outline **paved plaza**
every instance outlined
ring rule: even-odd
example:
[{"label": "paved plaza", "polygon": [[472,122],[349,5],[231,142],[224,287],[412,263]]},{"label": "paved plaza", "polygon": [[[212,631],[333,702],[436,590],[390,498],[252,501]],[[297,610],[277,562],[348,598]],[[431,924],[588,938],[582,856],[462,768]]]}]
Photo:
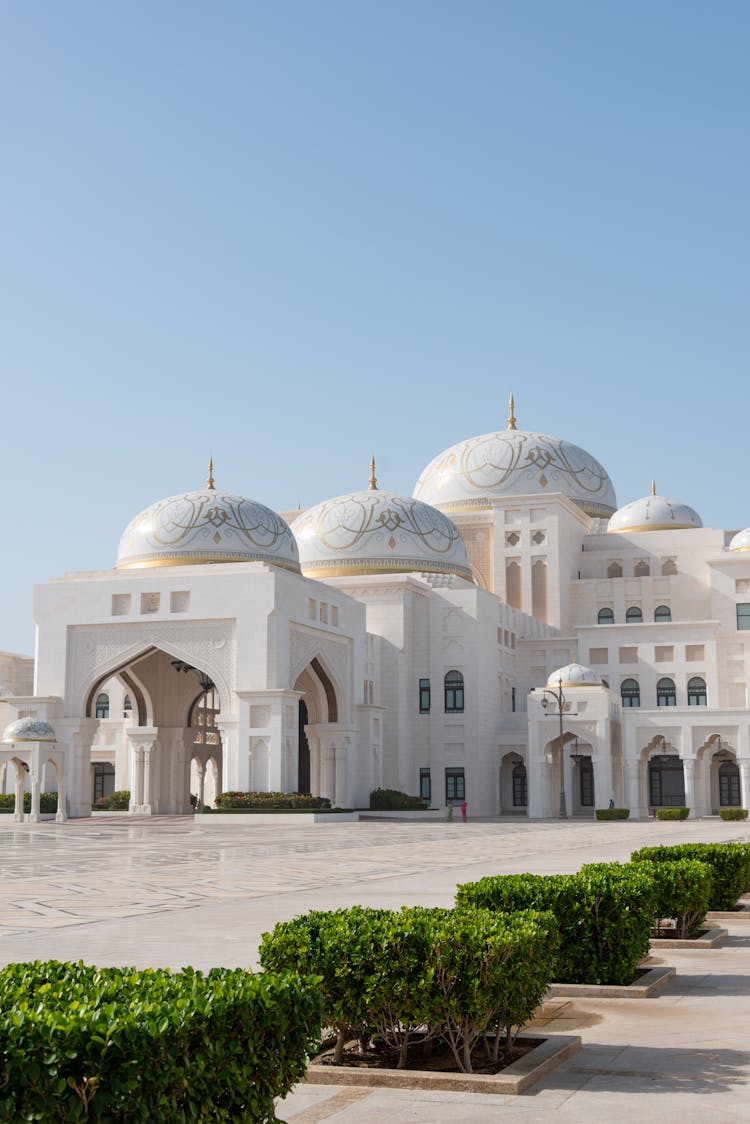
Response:
[{"label": "paved plaza", "polygon": [[[395,908],[403,904],[451,905],[456,884],[496,872],[573,872],[585,861],[626,860],[634,848],[656,842],[750,840],[749,828],[712,819],[674,823],[622,823],[501,821],[460,823],[371,822],[358,824],[264,826],[259,816],[243,823],[176,817],[136,821],[126,816],[99,816],[63,824],[0,824],[0,863],[3,891],[0,903],[0,962],[56,957],[111,965],[162,966],[254,966],[260,935],[277,921],[308,910],[360,904]],[[750,1101],[750,921],[729,921],[729,938],[719,950],[664,950],[652,963],[676,965],[678,973],[661,997],[649,1000],[556,1000],[545,1005],[539,1020],[549,1032],[581,1034],[583,1050],[520,1098],[300,1085],[278,1109],[289,1124],[407,1121],[536,1121],[551,1111],[561,1121],[656,1120],[662,1122],[746,1120]]]}]

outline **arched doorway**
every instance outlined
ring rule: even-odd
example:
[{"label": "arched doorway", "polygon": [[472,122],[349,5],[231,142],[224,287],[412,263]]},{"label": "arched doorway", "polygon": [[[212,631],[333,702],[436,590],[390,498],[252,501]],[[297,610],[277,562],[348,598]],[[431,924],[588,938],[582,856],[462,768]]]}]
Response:
[{"label": "arched doorway", "polygon": [[654,754],[649,758],[648,767],[649,803],[652,807],[685,807],[685,785],[683,763],[680,757],[676,754],[662,754]]},{"label": "arched doorway", "polygon": [[514,750],[503,755],[500,764],[500,815],[526,815],[528,811],[528,782],[526,765],[523,756]]},{"label": "arched doorway", "polygon": [[339,725],[340,717],[339,694],[333,676],[320,655],[310,660],[295,680],[294,689],[302,694],[298,701],[297,728],[297,754],[292,766],[295,776],[290,777],[292,790],[328,797],[334,805],[346,805],[348,796],[348,745]]},{"label": "arched doorway", "polygon": [[307,733],[307,727],[309,720],[308,710],[304,699],[300,699],[298,706],[298,782],[297,789],[299,793],[309,794],[311,790],[310,748]]}]

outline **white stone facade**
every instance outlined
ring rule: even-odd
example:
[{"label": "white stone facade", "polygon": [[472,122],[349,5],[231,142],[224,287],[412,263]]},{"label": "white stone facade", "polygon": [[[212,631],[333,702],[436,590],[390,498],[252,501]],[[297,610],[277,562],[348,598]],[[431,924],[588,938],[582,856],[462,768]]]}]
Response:
[{"label": "white stone facade", "polygon": [[[167,545],[146,518],[158,504],[137,518],[140,538],[119,568],[56,579],[36,590],[37,658],[0,654],[0,698],[6,703],[3,724],[27,715],[48,722],[56,733],[54,770],[37,753],[35,787],[64,789],[66,815],[86,816],[96,795],[127,788],[133,813],[183,813],[222,790],[312,791],[343,807],[367,807],[371,789],[383,786],[429,797],[434,806],[467,799],[469,815],[551,817],[561,813],[584,816],[612,802],[643,818],[661,804],[686,804],[694,815],[713,814],[724,804],[750,805],[750,535],[706,528],[688,505],[653,495],[615,510],[614,489],[599,463],[568,442],[516,430],[512,410],[509,430],[454,446],[430,464],[415,492],[434,507],[377,491],[373,465],[370,489],[317,506],[314,520],[296,511],[301,574],[294,541],[262,505],[208,489],[184,496],[192,503],[187,546],[170,522]],[[15,792],[22,780],[12,748],[3,747],[0,792]],[[557,671],[577,661],[596,675],[560,686]],[[482,449],[493,450],[489,468],[477,459]],[[464,544],[449,539],[454,523]]]}]

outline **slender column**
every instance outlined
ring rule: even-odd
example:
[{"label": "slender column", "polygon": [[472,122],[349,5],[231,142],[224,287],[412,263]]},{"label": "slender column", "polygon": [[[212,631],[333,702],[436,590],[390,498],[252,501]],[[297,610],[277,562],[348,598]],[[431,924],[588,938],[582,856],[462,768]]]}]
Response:
[{"label": "slender column", "polygon": [[738,758],[738,763],[740,778],[740,792],[741,806],[744,808],[750,808],[750,760]]},{"label": "slender column", "polygon": [[23,822],[24,818],[24,810],[25,770],[20,766],[16,764],[15,769],[16,774],[15,779],[15,791],[14,822]]},{"label": "slender column", "polygon": [[630,811],[630,819],[648,818],[647,803],[641,790],[641,773],[640,760],[626,759],[625,770],[625,790],[626,804]]},{"label": "slender column", "polygon": [[57,810],[55,818],[57,822],[65,822],[67,819],[65,775],[62,762],[56,762],[57,785],[58,795]]},{"label": "slender column", "polygon": [[684,791],[685,789],[685,804],[690,810],[689,817],[693,819],[696,815],[695,798],[695,756],[683,757]]},{"label": "slender column", "polygon": [[129,810],[132,814],[137,814],[140,810],[142,804],[143,786],[143,754],[142,747],[137,745],[132,747],[132,777],[131,794]]},{"label": "slender column", "polygon": [[39,822],[40,818],[40,782],[38,770],[34,769],[31,774],[31,810],[28,816],[28,822]]},{"label": "slender column", "polygon": [[330,799],[333,804],[335,797],[335,748],[331,745],[323,744],[322,781],[322,791],[321,795]]},{"label": "slender column", "polygon": [[153,744],[144,746],[142,751],[143,761],[143,798],[141,810],[143,814],[150,815],[152,811],[151,805],[154,779],[153,775],[154,763]]},{"label": "slender column", "polygon": [[335,798],[334,803],[339,806],[347,807],[347,782],[348,778],[347,771],[347,760],[348,754],[346,746],[342,746],[336,750],[335,767]]},{"label": "slender column", "polygon": [[197,809],[202,808],[204,804],[205,782],[205,764],[196,758],[196,767],[198,784],[197,801]]}]

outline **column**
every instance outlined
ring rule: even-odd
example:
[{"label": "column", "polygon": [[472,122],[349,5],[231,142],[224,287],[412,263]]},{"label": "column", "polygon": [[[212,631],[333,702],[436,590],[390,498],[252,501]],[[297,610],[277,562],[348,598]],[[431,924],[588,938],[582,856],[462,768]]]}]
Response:
[{"label": "column", "polygon": [[198,784],[197,799],[197,804],[196,811],[199,811],[204,805],[205,779],[205,766],[203,762],[196,758],[195,760]]},{"label": "column", "polygon": [[40,780],[38,767],[32,769],[31,776],[31,810],[27,818],[29,822],[39,822],[40,818]]},{"label": "column", "polygon": [[746,759],[738,758],[737,762],[740,776],[740,795],[741,807],[746,808],[750,808],[750,760]]},{"label": "column", "polygon": [[348,777],[347,773],[348,755],[348,750],[346,745],[337,748],[335,759],[335,795],[334,804],[343,807],[348,806]]},{"label": "column", "polygon": [[322,759],[321,795],[328,798],[333,805],[335,799],[335,756],[336,752],[333,745],[327,744],[324,740],[322,752]]},{"label": "column", "polygon": [[65,822],[67,819],[64,765],[63,761],[59,759],[55,759],[57,780],[58,796],[57,811],[55,817],[56,822]]},{"label": "column", "polygon": [[142,814],[150,815],[152,810],[151,806],[153,786],[153,767],[154,763],[153,744],[142,747],[143,773],[143,797],[142,804],[140,809]]},{"label": "column", "polygon": [[91,745],[100,725],[96,719],[78,718],[54,720],[54,724],[57,735],[58,748],[64,749],[64,756],[66,780],[65,785],[67,795],[68,813],[73,818],[90,816],[91,810],[92,783],[91,778]]},{"label": "column", "polygon": [[20,763],[15,763],[15,805],[13,818],[14,822],[23,822],[24,818],[24,812],[23,808],[24,802],[25,778],[25,771],[23,767]]},{"label": "column", "polygon": [[689,817],[693,819],[696,815],[695,798],[695,756],[691,756],[682,757],[684,778],[685,804],[690,810]]}]

